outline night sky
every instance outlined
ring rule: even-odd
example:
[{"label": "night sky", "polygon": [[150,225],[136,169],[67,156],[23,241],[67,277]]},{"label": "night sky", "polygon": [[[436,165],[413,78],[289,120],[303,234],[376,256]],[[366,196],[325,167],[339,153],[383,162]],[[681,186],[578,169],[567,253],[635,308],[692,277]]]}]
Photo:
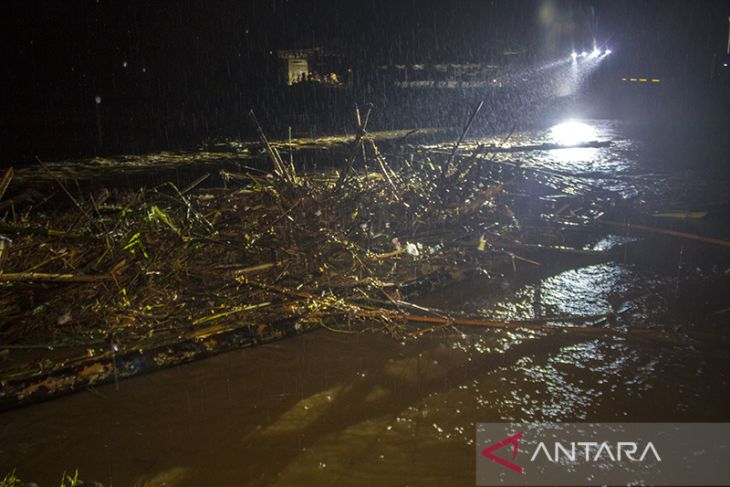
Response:
[{"label": "night sky", "polygon": [[[593,36],[616,52],[614,67],[618,72],[634,67],[701,80],[709,74],[717,57],[724,55],[730,2],[688,1],[392,1],[342,2],[320,1],[285,1],[207,2],[105,1],[10,2],[0,17],[5,78],[0,133],[6,165],[30,160],[36,155],[52,159],[101,153],[178,148],[216,137],[250,135],[244,115],[252,106],[273,119],[282,107],[276,50],[316,46],[339,50],[359,81],[352,98],[361,99],[360,88],[369,84],[379,64],[492,62],[505,50],[524,50],[534,59],[546,59],[589,45]],[[104,137],[99,141],[97,119],[102,121]]]}]

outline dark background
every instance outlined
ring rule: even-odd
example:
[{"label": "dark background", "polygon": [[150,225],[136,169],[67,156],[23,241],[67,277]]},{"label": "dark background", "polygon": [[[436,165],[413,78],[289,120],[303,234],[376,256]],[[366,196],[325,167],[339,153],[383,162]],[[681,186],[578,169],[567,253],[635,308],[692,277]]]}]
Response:
[{"label": "dark background", "polygon": [[[98,1],[37,1],[4,3],[0,23],[4,84],[0,114],[0,153],[3,165],[21,164],[38,158],[57,159],[101,154],[195,147],[210,140],[227,137],[246,138],[254,135],[245,114],[252,107],[274,135],[282,135],[277,119],[292,109],[291,95],[280,81],[277,49],[324,47],[339,50],[352,72],[347,88],[333,98],[312,93],[306,109],[331,115],[337,122],[316,130],[342,132],[345,118],[339,116],[342,107],[355,101],[388,100],[390,94],[379,89],[377,66],[382,64],[486,62],[501,62],[504,50],[522,51],[520,62],[537,62],[589,47],[594,37],[616,53],[598,76],[615,77],[627,72],[657,73],[681,84],[680,96],[713,99],[727,76],[721,68],[726,45],[730,1],[546,1],[381,1],[352,2],[272,0],[266,1]],[[431,116],[418,118],[418,107],[410,106],[411,118],[383,114],[373,123],[388,126],[440,123]],[[470,100],[457,97],[452,103],[459,105]]]}]

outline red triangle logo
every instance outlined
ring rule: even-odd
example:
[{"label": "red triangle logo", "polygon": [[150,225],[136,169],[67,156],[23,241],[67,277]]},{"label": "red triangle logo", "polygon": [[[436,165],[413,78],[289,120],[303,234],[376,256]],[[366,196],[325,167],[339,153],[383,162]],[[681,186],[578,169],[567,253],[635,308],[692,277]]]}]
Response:
[{"label": "red triangle logo", "polygon": [[519,466],[511,462],[493,454],[493,452],[511,444],[513,448],[512,457],[512,461],[514,461],[518,452],[518,443],[524,433],[519,432],[487,447],[481,452],[483,456],[493,461],[518,473],[525,474],[524,470]]}]

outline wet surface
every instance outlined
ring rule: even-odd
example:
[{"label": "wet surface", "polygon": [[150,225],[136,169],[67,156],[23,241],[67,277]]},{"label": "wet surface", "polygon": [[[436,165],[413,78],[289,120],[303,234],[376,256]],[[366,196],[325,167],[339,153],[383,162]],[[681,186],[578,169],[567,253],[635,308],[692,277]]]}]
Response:
[{"label": "wet surface", "polygon": [[[79,468],[83,476],[120,487],[146,481],[156,485],[420,485],[474,485],[473,442],[475,421],[730,421],[727,405],[730,372],[730,253],[727,249],[666,237],[604,230],[584,237],[583,249],[607,251],[597,255],[516,264],[520,272],[471,281],[423,298],[421,303],[499,320],[547,320],[559,325],[580,317],[599,331],[446,330],[402,342],[378,334],[348,335],[322,331],[260,347],[225,354],[206,360],[125,381],[41,404],[0,415],[0,473],[16,468],[18,476],[44,483],[55,481],[64,470]],[[727,239],[726,211],[728,184],[723,175],[701,173],[681,161],[667,161],[663,169],[648,143],[628,137],[626,127],[614,122],[591,122],[598,139],[615,141],[607,148],[542,151],[497,157],[523,159],[526,166],[570,176],[639,209],[708,209],[708,217],[692,221],[659,221],[655,224]],[[510,143],[540,143],[555,135],[547,130],[517,135]]]}]

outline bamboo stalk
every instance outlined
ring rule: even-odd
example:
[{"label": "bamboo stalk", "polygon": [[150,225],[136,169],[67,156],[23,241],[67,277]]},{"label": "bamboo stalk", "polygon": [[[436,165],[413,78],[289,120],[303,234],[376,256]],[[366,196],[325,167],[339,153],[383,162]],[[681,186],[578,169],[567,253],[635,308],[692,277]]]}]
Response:
[{"label": "bamboo stalk", "polygon": [[351,149],[351,155],[347,160],[346,165],[339,177],[335,185],[335,191],[338,191],[347,178],[354,162],[357,156],[358,150],[362,146],[363,137],[367,134],[366,130],[370,115],[374,105],[371,102],[368,106],[364,120],[361,119],[359,108],[356,104],[355,109],[355,113],[357,128],[357,133]]},{"label": "bamboo stalk", "polygon": [[[597,327],[565,326],[560,326],[550,325],[539,322],[509,322],[485,320],[457,318],[451,319],[441,317],[414,315],[399,313],[387,313],[384,315],[392,319],[405,321],[413,323],[435,324],[439,324],[459,326],[468,326],[494,328],[507,328],[511,329],[522,328],[537,330],[541,330],[545,329],[552,330],[580,331],[593,332],[605,332],[610,330],[605,328]],[[385,314],[380,311],[374,311],[364,310],[358,312],[357,315],[363,317],[381,317]]]},{"label": "bamboo stalk", "polygon": [[730,247],[730,241],[712,238],[689,233],[645,225],[628,223],[624,223],[608,220],[598,220],[595,222],[605,225],[614,226],[628,230],[635,229],[657,234],[677,237],[725,247]]},{"label": "bamboo stalk", "polygon": [[54,282],[63,282],[67,283],[80,282],[98,282],[112,279],[111,275],[85,275],[63,274],[40,273],[34,272],[28,272],[24,273],[4,273],[0,274],[0,281],[9,282],[31,282],[35,281]]},{"label": "bamboo stalk", "polygon": [[210,173],[206,173],[196,179],[183,189],[180,193],[184,195],[189,192],[207,179],[210,175]]},{"label": "bamboo stalk", "polygon": [[374,152],[377,161],[384,175],[392,190],[392,194],[397,201],[400,201],[397,188],[394,183],[388,171],[387,163],[379,152],[374,142],[370,139],[371,146]]},{"label": "bamboo stalk", "polygon": [[6,170],[0,182],[0,200],[3,197],[14,175],[14,169],[11,167]]},{"label": "bamboo stalk", "polygon": [[252,108],[248,114],[251,120],[255,126],[260,140],[264,145],[274,167],[275,172],[280,176],[286,179],[290,179],[282,161],[271,145],[266,137],[264,132],[255,115],[255,114]]},{"label": "bamboo stalk", "polygon": [[484,104],[484,100],[481,100],[472,112],[467,122],[462,131],[460,136],[455,145],[447,161],[442,168],[442,178],[446,176],[446,172],[448,168],[453,160],[461,144],[465,138],[474,120]]},{"label": "bamboo stalk", "polygon": [[0,232],[7,234],[28,235],[45,236],[50,237],[79,239],[90,238],[92,236],[76,233],[69,233],[62,230],[57,230],[45,228],[24,227],[8,225],[0,225]]},{"label": "bamboo stalk", "polygon": [[238,276],[250,273],[253,273],[262,271],[267,270],[273,267],[281,265],[281,262],[274,262],[270,263],[267,263],[240,269],[235,270],[231,273],[235,276]]},{"label": "bamboo stalk", "polygon": [[193,325],[198,325],[202,324],[245,311],[269,306],[272,302],[263,302],[257,304],[236,306],[229,309],[225,311],[215,314],[207,316],[202,317],[197,319],[192,322]]}]

